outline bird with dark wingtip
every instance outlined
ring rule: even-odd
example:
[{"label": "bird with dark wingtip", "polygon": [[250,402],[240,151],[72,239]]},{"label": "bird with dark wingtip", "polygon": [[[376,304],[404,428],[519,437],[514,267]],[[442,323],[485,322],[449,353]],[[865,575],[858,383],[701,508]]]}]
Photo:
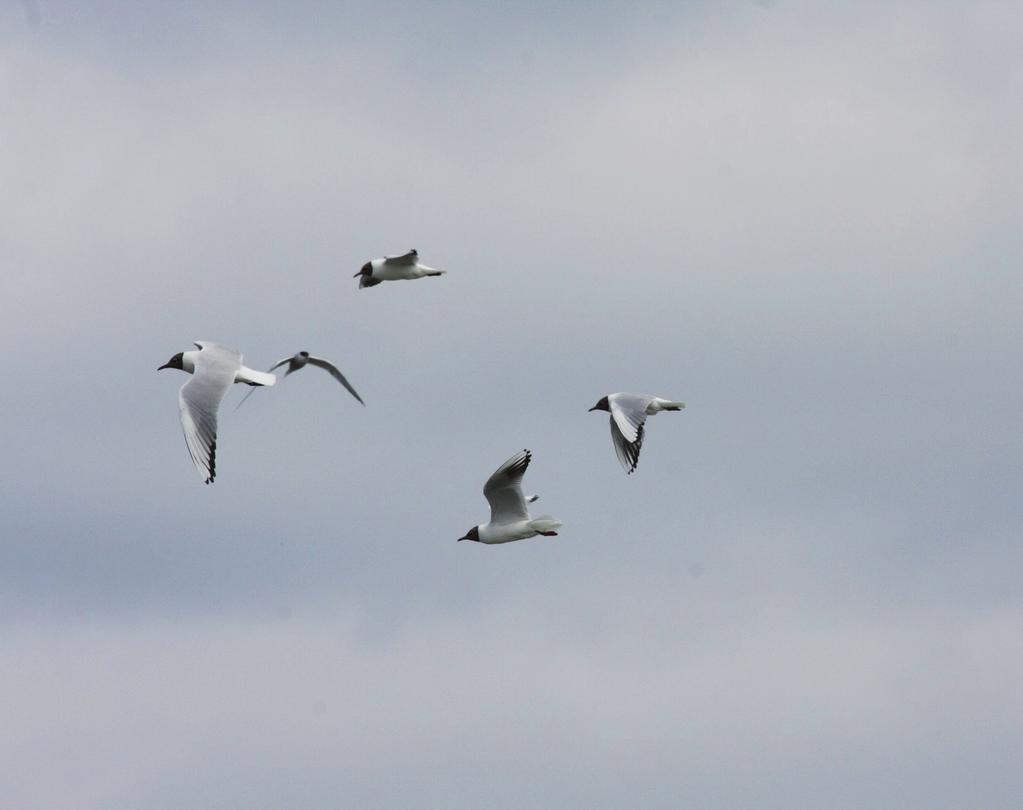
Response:
[{"label": "bird with dark wingtip", "polygon": [[[284,364],[288,364],[288,368],[284,373],[285,377],[307,365],[311,365],[325,370],[347,390],[360,404],[365,405],[362,399],[338,368],[328,360],[312,356],[309,352],[303,350],[290,357],[286,357],[278,361],[269,368],[267,372],[272,372]],[[246,394],[236,407],[235,410],[239,409],[244,402],[254,393],[255,389]]]},{"label": "bird with dark wingtip", "polygon": [[563,524],[548,514],[533,519],[529,514],[527,504],[538,500],[537,495],[524,496],[521,487],[522,478],[531,460],[530,450],[523,450],[509,459],[496,470],[487,481],[483,490],[491,510],[490,522],[472,527],[459,541],[467,540],[489,544],[499,544],[529,538],[537,535],[556,536],[557,531]]},{"label": "bird with dark wingtip", "polygon": [[599,410],[610,412],[610,426],[615,452],[620,462],[629,474],[633,473],[637,467],[645,430],[644,424],[647,417],[663,411],[677,411],[685,408],[685,403],[672,401],[652,396],[627,393],[614,393],[601,398],[589,411]]},{"label": "bird with dark wingtip", "polygon": [[408,280],[426,277],[437,277],[443,275],[446,271],[433,268],[419,262],[417,250],[413,249],[405,254],[397,256],[388,256],[368,261],[354,277],[360,278],[359,288],[373,287],[384,281],[403,280]]},{"label": "bird with dark wingtip", "polygon": [[273,386],[277,380],[275,375],[258,371],[242,365],[242,355],[236,351],[208,341],[196,341],[197,350],[178,353],[158,369],[179,369],[193,376],[179,391],[180,420],[191,459],[206,484],[212,483],[216,474],[216,454],[219,405],[234,383],[243,383],[253,386]]}]

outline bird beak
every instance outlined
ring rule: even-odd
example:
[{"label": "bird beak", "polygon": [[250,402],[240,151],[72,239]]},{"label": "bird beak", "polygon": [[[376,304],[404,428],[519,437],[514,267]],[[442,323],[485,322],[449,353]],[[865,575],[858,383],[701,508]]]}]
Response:
[{"label": "bird beak", "polygon": [[597,410],[596,406],[595,406],[588,409],[588,412],[593,412],[591,411]]},{"label": "bird beak", "polygon": [[157,368],[159,369],[156,370],[162,370],[170,367],[170,363],[169,362]]}]

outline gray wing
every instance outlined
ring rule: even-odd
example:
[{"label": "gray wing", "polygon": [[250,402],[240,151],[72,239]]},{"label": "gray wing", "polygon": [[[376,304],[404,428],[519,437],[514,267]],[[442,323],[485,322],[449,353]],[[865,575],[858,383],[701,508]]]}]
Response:
[{"label": "gray wing", "polygon": [[617,456],[624,469],[630,474],[636,469],[644,436],[644,426],[640,425],[636,431],[636,439],[630,442],[625,438],[612,416],[610,423],[613,445]]},{"label": "gray wing", "polygon": [[231,362],[232,356],[237,358],[237,353],[226,352],[224,357],[209,344],[205,344],[198,356],[192,378],[179,391],[180,418],[190,458],[206,484],[211,483],[215,477],[217,430],[217,412],[221,402],[233,383],[237,364]]},{"label": "gray wing", "polygon": [[194,341],[194,345],[202,351],[201,356],[205,362],[218,365],[229,365],[234,364],[239,367],[243,359],[241,353],[236,350],[211,341]]},{"label": "gray wing", "polygon": [[529,518],[526,503],[521,487],[522,478],[531,460],[530,450],[523,450],[509,459],[496,470],[485,484],[483,492],[490,505],[491,511],[491,521],[497,523],[510,522]]},{"label": "gray wing", "polygon": [[324,359],[311,356],[308,359],[308,363],[318,367],[327,371],[353,395],[361,404],[365,404],[359,395],[336,366]]},{"label": "gray wing", "polygon": [[609,405],[611,410],[610,427],[614,448],[619,461],[630,475],[637,467],[644,436],[646,415],[646,407],[653,398],[640,395],[626,394],[617,394],[609,397]]},{"label": "gray wing", "polygon": [[388,256],[383,259],[386,263],[398,266],[411,266],[417,264],[418,256],[417,250],[413,249],[405,254],[397,256]]},{"label": "gray wing", "polygon": [[[245,402],[260,386],[252,386],[249,390],[236,406],[234,411],[237,411]],[[293,358],[291,357],[287,357],[278,361],[267,370],[269,373],[288,362]]]}]

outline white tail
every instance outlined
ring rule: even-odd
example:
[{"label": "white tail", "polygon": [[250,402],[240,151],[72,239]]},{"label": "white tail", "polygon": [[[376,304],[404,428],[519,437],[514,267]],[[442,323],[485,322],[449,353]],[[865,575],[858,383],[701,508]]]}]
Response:
[{"label": "white tail", "polygon": [[532,529],[538,532],[544,532],[555,531],[563,526],[562,522],[550,515],[545,515],[531,520],[529,524]]},{"label": "white tail", "polygon": [[272,386],[276,383],[276,375],[255,370],[242,365],[236,373],[235,382],[247,383],[251,385]]}]

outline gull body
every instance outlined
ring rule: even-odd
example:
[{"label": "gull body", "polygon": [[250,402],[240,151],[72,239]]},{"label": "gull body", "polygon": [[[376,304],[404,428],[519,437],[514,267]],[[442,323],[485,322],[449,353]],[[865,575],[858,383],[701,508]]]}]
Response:
[{"label": "gull body", "polygon": [[677,411],[685,408],[685,403],[673,401],[653,396],[621,392],[603,396],[589,411],[600,410],[610,413],[610,426],[614,449],[619,460],[629,475],[636,470],[644,437],[646,418],[662,411]]},{"label": "gull body", "polygon": [[526,505],[537,500],[537,495],[524,496],[521,487],[522,478],[531,460],[530,450],[523,450],[509,459],[493,473],[484,486],[484,494],[490,506],[491,518],[489,522],[472,527],[459,541],[468,540],[489,544],[499,544],[529,538],[537,535],[556,536],[557,530],[564,524],[549,515],[531,518]]},{"label": "gull body", "polygon": [[[311,365],[325,370],[345,388],[361,404],[365,404],[362,399],[338,368],[331,362],[321,358],[311,356],[309,352],[303,350],[290,357],[286,357],[278,361],[268,369],[268,373],[286,364],[288,367],[284,373],[285,377],[307,365]],[[255,390],[248,392],[239,403],[235,410],[239,408]]]},{"label": "gull body", "polygon": [[254,386],[275,385],[275,375],[248,368],[242,364],[242,356],[239,352],[208,341],[195,341],[197,349],[178,353],[158,369],[180,369],[193,376],[179,391],[180,419],[190,457],[205,483],[210,484],[215,478],[218,421],[217,412],[221,402],[234,383],[243,383]]},{"label": "gull body", "polygon": [[446,271],[433,268],[419,262],[417,250],[413,249],[407,253],[397,256],[390,256],[374,259],[366,263],[354,277],[360,278],[359,288],[372,287],[384,281],[406,280],[443,275]]}]

